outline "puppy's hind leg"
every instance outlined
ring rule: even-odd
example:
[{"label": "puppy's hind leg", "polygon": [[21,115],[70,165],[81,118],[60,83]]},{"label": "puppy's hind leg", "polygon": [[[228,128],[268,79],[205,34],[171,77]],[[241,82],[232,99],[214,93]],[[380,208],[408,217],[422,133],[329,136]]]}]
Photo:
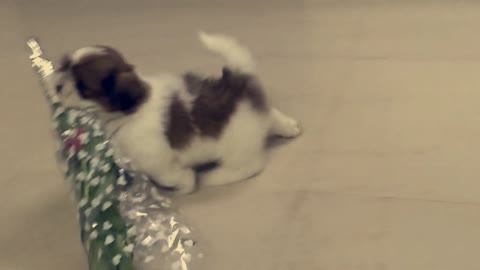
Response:
[{"label": "puppy's hind leg", "polygon": [[269,132],[269,136],[279,136],[289,138],[293,138],[298,136],[301,134],[302,130],[297,120],[293,119],[293,118],[286,115],[275,108],[271,108],[270,115],[271,124]]}]

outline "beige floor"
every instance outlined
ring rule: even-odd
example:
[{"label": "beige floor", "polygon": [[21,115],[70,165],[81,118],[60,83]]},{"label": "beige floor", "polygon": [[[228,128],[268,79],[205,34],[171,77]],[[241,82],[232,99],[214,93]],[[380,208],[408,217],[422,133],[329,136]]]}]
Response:
[{"label": "beige floor", "polygon": [[79,242],[73,208],[53,158],[53,142],[49,132],[48,110],[27,63],[23,42],[29,34],[38,34],[51,56],[58,56],[61,51],[93,43],[111,44],[123,50],[138,67],[146,72],[195,70],[207,72],[219,71],[221,61],[212,57],[201,48],[193,35],[197,29],[220,31],[236,36],[250,47],[258,59],[261,77],[278,107],[300,119],[305,127],[305,134],[297,140],[276,149],[266,171],[256,179],[239,185],[201,192],[180,202],[185,214],[198,229],[214,269],[416,270],[480,270],[480,169],[478,156],[480,146],[480,5],[453,0],[437,1],[310,0],[294,1],[217,0],[153,1],[94,1],[30,0],[4,1],[0,3],[2,86],[0,93],[0,173],[0,270],[18,270],[85,269],[85,262]]}]

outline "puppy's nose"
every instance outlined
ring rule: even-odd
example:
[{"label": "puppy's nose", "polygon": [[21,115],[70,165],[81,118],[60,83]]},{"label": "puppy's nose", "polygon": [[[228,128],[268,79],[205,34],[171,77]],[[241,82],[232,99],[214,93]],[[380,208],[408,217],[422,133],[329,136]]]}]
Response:
[{"label": "puppy's nose", "polygon": [[56,92],[59,93],[62,91],[63,85],[59,84],[60,85],[56,85]]}]

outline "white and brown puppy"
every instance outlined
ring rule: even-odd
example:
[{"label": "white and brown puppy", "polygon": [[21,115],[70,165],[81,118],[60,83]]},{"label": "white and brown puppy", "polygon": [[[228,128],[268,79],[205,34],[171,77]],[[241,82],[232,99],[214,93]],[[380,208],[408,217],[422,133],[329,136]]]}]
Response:
[{"label": "white and brown puppy", "polygon": [[66,105],[86,107],[94,105],[99,108],[100,114],[107,118],[114,115],[121,115],[122,123],[112,138],[114,145],[120,149],[123,154],[129,157],[137,168],[151,176],[160,186],[173,188],[177,193],[183,194],[193,192],[196,186],[196,174],[194,168],[199,165],[214,162],[220,166],[200,175],[200,186],[221,185],[247,179],[257,174],[263,169],[265,161],[265,139],[270,136],[296,137],[301,132],[297,121],[283,114],[270,106],[260,85],[254,74],[254,63],[248,50],[233,39],[223,36],[200,33],[200,40],[207,49],[224,57],[227,63],[220,78],[204,78],[191,73],[179,76],[173,75],[162,75],[149,78],[139,76],[131,65],[114,49],[104,46],[85,47],[66,57],[58,72],[57,91]]}]

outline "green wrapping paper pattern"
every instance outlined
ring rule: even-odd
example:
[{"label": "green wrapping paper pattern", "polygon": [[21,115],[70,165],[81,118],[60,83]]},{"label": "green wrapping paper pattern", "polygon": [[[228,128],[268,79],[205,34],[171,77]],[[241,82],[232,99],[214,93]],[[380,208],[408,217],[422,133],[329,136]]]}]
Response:
[{"label": "green wrapping paper pattern", "polygon": [[[62,106],[49,84],[55,67],[45,58],[36,39],[31,39],[26,43],[32,52],[30,59],[34,69],[40,77],[49,103],[52,109],[52,121],[55,133],[59,139],[59,158],[64,167],[65,177],[78,204],[78,218],[81,229],[81,239],[87,253],[89,270],[123,270],[160,269],[185,270],[189,269],[193,258],[195,242],[192,238],[190,228],[183,223],[171,207],[171,201],[157,192],[156,188],[143,176],[131,170],[127,163],[121,162],[116,158],[100,122],[92,115],[81,110]],[[157,267],[148,267],[144,265],[154,262]],[[197,258],[203,255],[199,252]]]},{"label": "green wrapping paper pattern", "polygon": [[135,241],[134,232],[129,233],[134,227],[125,224],[119,210],[119,202],[113,193],[118,192],[118,187],[126,186],[130,178],[128,174],[114,166],[113,152],[106,147],[104,136],[100,130],[92,127],[99,126],[94,124],[94,120],[74,110],[54,106],[55,112],[53,118],[57,133],[62,134],[63,144],[62,158],[67,160],[66,178],[71,186],[78,201],[79,212],[79,220],[81,227],[81,237],[88,254],[90,269],[113,269],[134,270],[132,253]]}]

